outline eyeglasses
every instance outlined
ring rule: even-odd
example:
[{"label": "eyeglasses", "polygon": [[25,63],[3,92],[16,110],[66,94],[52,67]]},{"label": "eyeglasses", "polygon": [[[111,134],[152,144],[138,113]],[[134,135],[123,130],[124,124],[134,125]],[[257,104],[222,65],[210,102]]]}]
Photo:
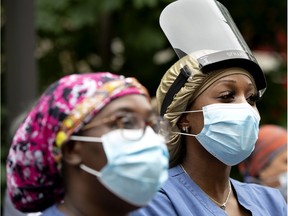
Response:
[{"label": "eyeglasses", "polygon": [[[169,125],[167,121],[161,117],[156,115],[151,115],[148,119],[144,119],[140,116],[134,113],[119,113],[119,114],[105,118],[100,121],[96,121],[92,123],[88,124],[81,129],[81,131],[85,131],[99,126],[105,124],[109,126],[113,129],[121,129],[122,137],[128,140],[138,140],[142,138],[145,132],[147,126],[151,127],[157,134],[161,134],[165,139],[168,135],[169,131]],[[71,136],[70,139],[73,140],[77,140],[95,142],[101,142],[101,139],[94,137],[88,137],[84,138],[83,136]],[[131,130],[134,130],[132,134]]]}]

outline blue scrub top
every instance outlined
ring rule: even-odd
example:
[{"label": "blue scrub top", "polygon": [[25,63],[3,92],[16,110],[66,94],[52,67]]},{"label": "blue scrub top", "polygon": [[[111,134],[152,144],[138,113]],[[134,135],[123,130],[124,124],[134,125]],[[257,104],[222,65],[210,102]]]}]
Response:
[{"label": "blue scrub top", "polygon": [[60,212],[60,210],[55,206],[57,205],[54,205],[50,207],[45,210],[40,216],[66,216],[64,213]]},{"label": "blue scrub top", "polygon": [[[169,178],[151,202],[145,207],[131,213],[130,216],[192,216],[190,215],[199,216],[207,216],[211,215],[218,216],[227,216],[227,214],[212,201],[208,197],[194,181],[184,172],[180,166],[177,166],[169,170]],[[238,198],[239,203],[245,208],[251,212],[253,216],[287,216],[287,204],[280,192],[276,189],[255,184],[249,184],[230,179],[232,187]]]}]

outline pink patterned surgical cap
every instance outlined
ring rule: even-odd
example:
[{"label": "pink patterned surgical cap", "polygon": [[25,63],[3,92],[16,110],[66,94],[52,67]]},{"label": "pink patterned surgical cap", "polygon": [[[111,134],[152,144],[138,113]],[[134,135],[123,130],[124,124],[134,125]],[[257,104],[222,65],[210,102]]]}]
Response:
[{"label": "pink patterned surgical cap", "polygon": [[100,110],[114,99],[130,94],[139,94],[144,95],[149,98],[147,90],[134,78],[127,78],[107,72],[100,72],[98,73],[76,74],[66,76],[55,82],[44,92],[18,129],[12,141],[7,160],[6,168],[7,170],[7,183],[8,191],[12,201],[17,209],[24,212],[30,212],[41,211],[58,201],[63,200],[64,191],[60,168],[61,170],[61,146],[67,141],[72,134],[77,132],[95,116]]}]

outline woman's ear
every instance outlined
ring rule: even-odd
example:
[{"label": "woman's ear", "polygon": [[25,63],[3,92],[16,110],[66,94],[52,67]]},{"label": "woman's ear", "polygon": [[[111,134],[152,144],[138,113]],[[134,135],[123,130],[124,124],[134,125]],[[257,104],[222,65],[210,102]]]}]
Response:
[{"label": "woman's ear", "polygon": [[177,125],[179,129],[183,132],[188,133],[190,126],[189,122],[187,118],[187,116],[188,115],[184,114],[179,118]]},{"label": "woman's ear", "polygon": [[71,165],[78,165],[82,162],[81,151],[81,147],[84,145],[81,145],[81,143],[77,141],[71,141],[69,142],[64,144],[62,148],[62,152],[64,162]]}]

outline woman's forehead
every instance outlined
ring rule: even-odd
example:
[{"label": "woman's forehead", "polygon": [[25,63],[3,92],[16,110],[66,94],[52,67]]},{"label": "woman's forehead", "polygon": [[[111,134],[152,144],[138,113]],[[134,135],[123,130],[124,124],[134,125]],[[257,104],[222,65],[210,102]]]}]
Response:
[{"label": "woman's forehead", "polygon": [[227,83],[236,84],[242,82],[240,83],[245,83],[250,86],[251,85],[253,85],[256,91],[256,87],[255,82],[253,78],[249,72],[243,69],[239,68],[229,68],[231,69],[226,69],[220,73],[222,74],[217,78],[217,74],[215,77],[214,82],[212,85],[218,85],[222,83]]},{"label": "woman's forehead", "polygon": [[136,95],[131,94],[133,95],[127,95],[116,99],[112,101],[108,104],[106,106],[98,115],[103,115],[112,114],[116,112],[122,112],[120,111],[127,112],[150,112],[152,111],[152,107],[151,104],[147,98],[143,95]]},{"label": "woman's forehead", "polygon": [[228,83],[235,84],[240,83],[238,82],[243,82],[247,84],[248,85],[253,85],[253,83],[250,77],[248,76],[243,75],[245,74],[234,74],[232,75],[228,75],[219,79],[220,80],[216,80],[214,84]]}]

